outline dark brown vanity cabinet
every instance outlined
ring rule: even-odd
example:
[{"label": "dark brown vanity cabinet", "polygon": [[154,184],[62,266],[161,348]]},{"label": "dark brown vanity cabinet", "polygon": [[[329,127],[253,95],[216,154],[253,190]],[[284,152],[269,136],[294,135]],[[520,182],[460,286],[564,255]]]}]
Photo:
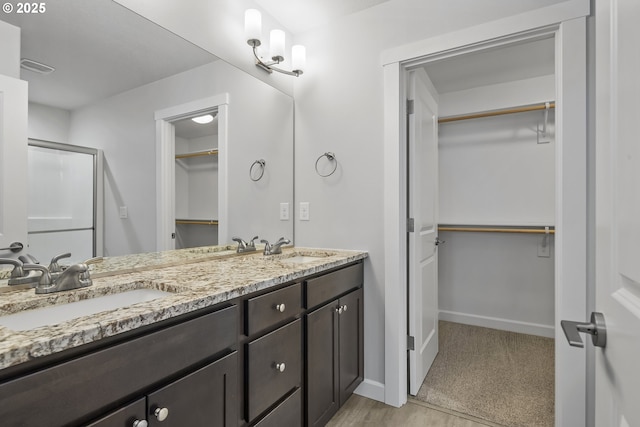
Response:
[{"label": "dark brown vanity cabinet", "polygon": [[306,281],[308,312],[306,316],[306,396],[305,400],[306,414],[306,426],[322,426],[327,423],[363,380],[364,373],[363,342],[363,270],[361,263]]},{"label": "dark brown vanity cabinet", "polygon": [[303,325],[301,314],[303,309],[302,298],[302,284],[297,283],[246,299],[244,320],[245,340],[245,380],[244,422],[261,426],[276,425],[285,425],[293,427],[302,425],[302,389],[303,357],[302,353]]},{"label": "dark brown vanity cabinet", "polygon": [[[237,353],[235,352],[227,356],[177,380],[122,408],[88,425],[88,427],[148,427],[213,426],[234,426],[237,422],[234,411],[237,398]],[[146,419],[147,425],[141,421]]]},{"label": "dark brown vanity cabinet", "polygon": [[0,424],[10,426],[133,426],[139,421],[137,427],[150,426],[224,426],[237,425],[237,389],[238,381],[237,333],[238,306],[226,304],[168,322],[158,324],[144,332],[137,331],[101,341],[84,349],[72,349],[49,358],[37,359],[23,366],[19,375],[12,377],[5,371],[0,383]]}]

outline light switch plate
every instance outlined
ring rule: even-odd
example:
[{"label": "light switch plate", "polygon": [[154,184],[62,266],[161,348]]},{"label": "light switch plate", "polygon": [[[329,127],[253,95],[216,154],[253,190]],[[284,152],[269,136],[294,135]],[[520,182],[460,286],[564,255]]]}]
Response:
[{"label": "light switch plate", "polygon": [[301,221],[309,221],[310,219],[310,207],[309,202],[300,202],[299,212],[299,216]]},{"label": "light switch plate", "polygon": [[128,218],[128,209],[126,206],[123,206],[119,207],[119,215],[121,219],[125,219]]},{"label": "light switch plate", "polygon": [[289,210],[289,203],[285,202],[281,203],[280,204],[280,213],[279,217],[281,221],[282,220],[285,221],[290,219]]}]

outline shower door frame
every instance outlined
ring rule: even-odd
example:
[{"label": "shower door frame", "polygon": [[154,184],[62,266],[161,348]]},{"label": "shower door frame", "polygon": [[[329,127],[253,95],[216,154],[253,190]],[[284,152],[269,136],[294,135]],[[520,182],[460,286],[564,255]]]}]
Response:
[{"label": "shower door frame", "polygon": [[[104,156],[102,150],[93,148],[31,138],[28,138],[28,146],[32,146],[42,148],[90,155],[93,156],[93,238],[92,244],[94,257],[103,256],[104,238],[103,234],[104,206],[103,171]],[[79,231],[78,230],[56,230],[56,232],[65,231]],[[32,233],[27,229],[27,238]]]}]

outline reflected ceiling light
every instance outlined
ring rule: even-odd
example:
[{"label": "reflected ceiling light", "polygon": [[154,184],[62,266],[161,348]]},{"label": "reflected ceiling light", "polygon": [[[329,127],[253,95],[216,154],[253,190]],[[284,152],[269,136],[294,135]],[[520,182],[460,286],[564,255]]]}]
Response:
[{"label": "reflected ceiling light", "polygon": [[270,31],[270,42],[269,55],[272,61],[264,61],[258,54],[257,49],[261,44],[262,27],[261,18],[261,13],[255,9],[249,9],[245,11],[245,35],[247,42],[253,49],[253,53],[256,59],[256,65],[269,73],[276,71],[281,73],[298,77],[302,74],[306,64],[306,54],[305,47],[301,45],[294,45],[292,48],[292,55],[291,59],[292,71],[284,70],[274,66],[285,61],[285,35],[284,31],[275,29]]},{"label": "reflected ceiling light", "polygon": [[206,115],[195,117],[192,118],[193,121],[199,124],[205,124],[210,123],[214,120],[214,116],[210,114],[206,114]]}]

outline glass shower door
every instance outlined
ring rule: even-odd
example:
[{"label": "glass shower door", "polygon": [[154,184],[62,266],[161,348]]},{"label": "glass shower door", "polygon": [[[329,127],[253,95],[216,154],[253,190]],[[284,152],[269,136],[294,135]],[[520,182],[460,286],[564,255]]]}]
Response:
[{"label": "glass shower door", "polygon": [[24,251],[34,256],[43,264],[47,264],[53,256],[68,252],[72,254],[71,259],[62,260],[66,263],[81,262],[96,255],[96,217],[97,161],[98,150],[62,144],[30,140],[28,154],[28,249]]}]

